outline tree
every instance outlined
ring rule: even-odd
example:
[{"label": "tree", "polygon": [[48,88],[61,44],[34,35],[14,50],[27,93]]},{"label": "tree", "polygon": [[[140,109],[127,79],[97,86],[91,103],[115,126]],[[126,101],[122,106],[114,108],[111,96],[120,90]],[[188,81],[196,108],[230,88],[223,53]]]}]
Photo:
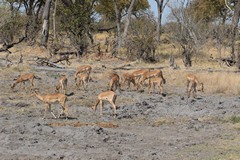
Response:
[{"label": "tree", "polygon": [[187,67],[191,67],[192,65],[192,57],[194,54],[198,54],[203,45],[206,41],[207,40],[207,36],[209,33],[208,26],[204,23],[203,23],[201,19],[197,19],[194,15],[190,14],[193,12],[189,9],[189,1],[183,0],[179,0],[177,6],[169,5],[170,10],[171,9],[173,20],[176,22],[171,24],[168,29],[173,33],[169,35],[170,39],[177,43],[182,47],[183,51],[182,53],[183,57],[183,62],[186,68]]},{"label": "tree", "polygon": [[142,13],[142,16],[134,19],[132,19],[132,23],[130,25],[129,29],[129,33],[126,40],[126,44],[125,46],[127,49],[127,54],[128,58],[140,60],[143,60],[149,62],[155,61],[155,57],[156,39],[155,34],[156,36],[156,31],[155,29],[156,23],[153,15],[149,14]]},{"label": "tree", "polygon": [[[240,0],[238,0],[236,6],[235,4],[234,14],[232,20],[231,38],[231,57],[234,62],[235,60],[235,47],[236,37],[238,30],[239,23],[240,13]],[[240,54],[239,52],[238,54]]]},{"label": "tree", "polygon": [[193,0],[190,4],[189,8],[192,10],[191,14],[195,14],[194,15],[197,19],[201,19],[204,23],[206,23],[214,21],[221,19],[223,25],[225,22],[230,15],[230,13],[227,8],[225,4],[225,0]]},{"label": "tree", "polygon": [[164,5],[164,0],[155,0],[157,4],[158,11],[157,26],[157,41],[159,45],[160,43],[161,28],[162,24],[162,14],[165,7],[169,1],[170,0],[166,0],[165,4]]},{"label": "tree", "polygon": [[124,44],[125,39],[127,35],[128,29],[129,26],[132,13],[134,2],[135,4],[135,0],[131,0],[131,2],[127,12],[127,16],[125,21],[125,25],[122,38],[122,43]]},{"label": "tree", "polygon": [[[137,0],[139,1],[131,0],[115,0],[109,1],[103,0],[99,0],[99,2],[97,6],[96,5],[96,10],[100,15],[105,17],[111,21],[115,21],[116,23],[117,28],[116,35],[116,40],[115,49],[114,49],[112,54],[115,55],[122,46],[123,43],[127,34],[128,28],[132,14],[136,14],[138,11],[147,9],[149,6],[148,1],[146,0]],[[121,21],[123,18],[123,17],[127,15],[126,19],[125,24],[123,35],[122,36],[121,29]]]},{"label": "tree", "polygon": [[26,21],[25,36],[26,36],[28,41],[31,43],[35,41],[37,34],[40,29],[39,25],[40,23],[40,19],[39,17],[41,9],[43,8],[44,2],[43,0],[19,0],[19,5],[24,6],[23,8],[25,9],[26,17]]},{"label": "tree", "polygon": [[49,19],[50,15],[50,9],[52,1],[53,0],[46,0],[45,7],[44,5],[43,19],[42,32],[41,45],[45,47],[47,47],[47,45],[49,34],[49,29],[50,23]]},{"label": "tree", "polygon": [[96,4],[97,0],[74,1],[63,0],[59,4],[59,8],[57,12],[59,24],[57,26],[59,27],[59,31],[63,31],[63,32],[67,33],[70,38],[71,41],[71,45],[74,46],[77,51],[78,55],[79,58],[86,50],[88,46],[94,42],[92,33],[94,30],[94,23],[97,19],[94,8]]}]

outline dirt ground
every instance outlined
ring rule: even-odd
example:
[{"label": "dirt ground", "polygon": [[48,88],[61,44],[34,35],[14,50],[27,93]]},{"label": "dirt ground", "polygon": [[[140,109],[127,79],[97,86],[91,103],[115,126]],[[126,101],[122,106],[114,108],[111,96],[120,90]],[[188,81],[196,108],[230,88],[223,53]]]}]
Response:
[{"label": "dirt ground", "polygon": [[[149,95],[145,87],[142,91],[129,90],[117,91],[117,116],[113,117],[113,110],[109,103],[105,103],[103,116],[99,116],[99,107],[95,114],[90,107],[95,103],[97,94],[108,89],[107,69],[101,66],[112,67],[121,65],[125,62],[110,59],[107,61],[85,61],[75,62],[75,65],[68,66],[66,70],[53,70],[26,64],[18,66],[16,65],[9,68],[1,67],[1,78],[0,85],[1,89],[0,104],[0,159],[60,159],[73,160],[78,159],[115,160],[158,160],[181,160],[197,159],[201,160],[230,159],[234,160],[240,159],[240,123],[234,123],[229,119],[240,116],[240,95],[222,94],[197,93],[197,98],[193,98],[187,99],[185,92],[186,88],[182,86],[176,86],[166,77],[167,82],[164,86],[166,96],[154,93]],[[42,79],[35,81],[36,85],[35,87],[39,88],[41,94],[54,93],[54,87],[57,83],[60,74],[67,74],[69,85],[67,90],[68,94],[72,93],[74,95],[68,97],[69,114],[70,118],[66,120],[65,118],[55,119],[49,113],[46,119],[41,119],[44,114],[44,104],[35,97],[28,89],[30,88],[28,83],[26,83],[26,89],[22,89],[20,85],[11,91],[10,87],[17,75],[29,72],[37,74]],[[77,65],[83,64],[89,64],[94,66],[91,75],[93,80],[89,84],[87,91],[76,89],[73,75]],[[53,104],[52,109],[54,113],[58,113],[60,108],[59,104]],[[167,70],[163,69],[163,73],[168,72]],[[123,70],[116,72],[129,72]]]}]

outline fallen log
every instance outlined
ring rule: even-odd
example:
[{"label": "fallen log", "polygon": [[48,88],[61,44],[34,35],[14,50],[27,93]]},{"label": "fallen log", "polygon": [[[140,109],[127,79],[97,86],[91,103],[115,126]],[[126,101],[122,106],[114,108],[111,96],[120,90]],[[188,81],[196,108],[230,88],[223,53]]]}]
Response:
[{"label": "fallen log", "polygon": [[53,67],[58,68],[64,69],[65,67],[61,65],[55,63],[46,58],[42,58],[38,57],[37,58],[35,61],[38,65],[45,66]]}]

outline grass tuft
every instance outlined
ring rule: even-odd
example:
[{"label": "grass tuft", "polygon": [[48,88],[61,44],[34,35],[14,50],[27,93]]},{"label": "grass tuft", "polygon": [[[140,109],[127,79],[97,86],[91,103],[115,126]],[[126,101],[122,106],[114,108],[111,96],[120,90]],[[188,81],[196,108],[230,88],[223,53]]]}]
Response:
[{"label": "grass tuft", "polygon": [[231,116],[229,120],[230,122],[234,124],[239,123],[240,123],[240,116],[234,116],[236,115],[232,116]]}]

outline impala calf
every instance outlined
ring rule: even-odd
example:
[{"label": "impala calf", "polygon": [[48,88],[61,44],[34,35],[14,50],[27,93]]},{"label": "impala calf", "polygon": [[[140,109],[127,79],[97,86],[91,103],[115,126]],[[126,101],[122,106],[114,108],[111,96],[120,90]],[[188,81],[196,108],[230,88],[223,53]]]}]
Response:
[{"label": "impala calf", "polygon": [[163,81],[164,85],[166,82],[166,80],[164,78],[161,70],[152,70],[154,71],[149,71],[144,73],[140,81],[140,85],[143,86],[144,81],[150,78],[157,77],[161,77]]},{"label": "impala calf", "polygon": [[48,111],[52,114],[54,118],[57,118],[54,114],[51,109],[51,104],[57,102],[61,105],[62,109],[58,117],[58,118],[60,117],[62,113],[64,113],[66,117],[67,120],[68,116],[68,106],[66,105],[67,97],[65,94],[59,94],[61,93],[56,94],[52,94],[40,95],[35,91],[33,91],[33,94],[40,100],[45,103],[45,112],[43,118],[44,119],[46,115],[47,111]]},{"label": "impala calf", "polygon": [[61,75],[60,80],[59,78],[59,83],[56,87],[56,88],[55,92],[58,93],[59,93],[59,92],[61,88],[62,93],[65,94],[66,94],[67,84],[68,80],[66,75]]},{"label": "impala calf", "polygon": [[98,95],[96,104],[91,108],[95,111],[96,111],[96,109],[99,103],[100,103],[100,115],[103,115],[102,111],[103,107],[103,101],[108,101],[112,106],[114,110],[114,115],[116,115],[116,107],[115,103],[117,96],[115,92],[111,91],[106,91],[104,92],[103,92]]},{"label": "impala calf", "polygon": [[76,86],[77,86],[79,90],[81,85],[82,87],[83,85],[84,90],[86,90],[87,85],[88,87],[89,77],[90,79],[89,74],[85,73],[79,73],[77,76]]},{"label": "impala calf", "polygon": [[26,81],[30,81],[31,85],[34,86],[34,79],[42,79],[38,77],[31,73],[25,73],[27,74],[19,75],[16,80],[11,87],[13,89],[17,84],[21,83],[25,83]]}]

